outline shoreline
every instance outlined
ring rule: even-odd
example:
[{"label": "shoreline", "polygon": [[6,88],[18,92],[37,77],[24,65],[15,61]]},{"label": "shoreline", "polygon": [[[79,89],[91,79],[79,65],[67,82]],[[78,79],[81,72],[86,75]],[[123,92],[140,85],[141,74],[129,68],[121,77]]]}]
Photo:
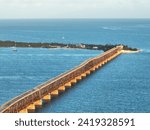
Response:
[{"label": "shoreline", "polygon": [[135,53],[140,52],[140,50],[136,48],[132,48],[127,46],[128,45],[120,44],[115,44],[117,45],[109,44],[104,44],[106,45],[101,44],[97,45],[99,44],[92,44],[76,43],[77,44],[71,43],[73,44],[69,43],[68,44],[66,43],[53,43],[55,42],[49,43],[39,43],[41,42],[37,43],[23,42],[7,41],[0,41],[0,48],[3,47],[11,47],[15,48],[19,47],[24,48],[43,48],[54,49],[58,48],[62,49],[60,48],[69,49],[82,49],[97,50],[101,50],[105,52],[106,51],[119,45],[122,45],[123,47],[124,52],[122,53],[132,53],[130,52]]},{"label": "shoreline", "polygon": [[139,49],[139,50],[134,51],[130,50],[122,50],[122,53],[126,54],[133,53],[138,53],[143,51]]}]

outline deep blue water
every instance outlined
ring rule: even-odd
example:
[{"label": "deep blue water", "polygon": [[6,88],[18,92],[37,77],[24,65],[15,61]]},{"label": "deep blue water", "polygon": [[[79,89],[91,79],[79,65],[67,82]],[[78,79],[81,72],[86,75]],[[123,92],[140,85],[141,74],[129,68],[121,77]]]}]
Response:
[{"label": "deep blue water", "polygon": [[[105,19],[85,20],[81,19],[75,20],[61,19],[53,20],[0,20],[0,40],[9,40],[31,42],[52,42],[75,43],[80,43],[103,44],[109,43],[114,44],[119,43],[123,43],[130,46],[139,48],[143,50],[141,53],[129,54],[123,54],[112,61],[99,70],[77,84],[71,89],[69,89],[58,97],[53,100],[39,111],[37,112],[150,112],[150,45],[150,19],[129,19],[123,20],[115,19],[117,20]],[[2,104],[13,97],[24,92],[49,79],[72,68],[88,58],[93,57],[103,52],[97,51],[73,49],[45,49],[39,48],[37,49],[33,48],[27,49],[18,47],[17,52],[12,51],[12,48],[0,48],[0,104]]]}]

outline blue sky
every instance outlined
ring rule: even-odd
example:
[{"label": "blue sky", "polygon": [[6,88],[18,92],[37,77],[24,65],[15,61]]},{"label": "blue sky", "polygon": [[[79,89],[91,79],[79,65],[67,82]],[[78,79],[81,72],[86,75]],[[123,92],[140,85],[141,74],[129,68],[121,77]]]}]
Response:
[{"label": "blue sky", "polygon": [[150,0],[0,0],[0,19],[11,18],[150,18]]}]

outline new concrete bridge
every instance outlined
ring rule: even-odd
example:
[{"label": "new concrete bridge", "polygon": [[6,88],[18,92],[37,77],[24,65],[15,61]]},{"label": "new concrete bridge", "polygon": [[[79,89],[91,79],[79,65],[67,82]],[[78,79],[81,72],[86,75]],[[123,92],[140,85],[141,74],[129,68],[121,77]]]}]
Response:
[{"label": "new concrete bridge", "polygon": [[117,46],[105,52],[98,56],[87,60],[75,68],[56,77],[34,88],[33,89],[26,92],[21,95],[18,96],[4,104],[0,107],[0,112],[3,113],[23,113],[34,112],[36,108],[41,108],[43,103],[44,102],[48,102],[54,97],[60,95],[58,94],[65,91],[65,89],[69,88],[80,80],[84,78],[88,75],[95,71],[102,66],[116,57],[122,53],[123,47],[124,46]]}]

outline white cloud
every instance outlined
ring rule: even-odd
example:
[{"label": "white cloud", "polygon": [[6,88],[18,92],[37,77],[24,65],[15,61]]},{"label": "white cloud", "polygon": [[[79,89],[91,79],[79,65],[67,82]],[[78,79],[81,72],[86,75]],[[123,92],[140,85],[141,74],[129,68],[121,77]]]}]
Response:
[{"label": "white cloud", "polygon": [[70,18],[79,17],[94,17],[98,18],[105,17],[133,17],[149,17],[150,19],[150,0],[0,0],[0,18],[22,18],[20,17],[29,18],[53,18],[66,17]]}]

